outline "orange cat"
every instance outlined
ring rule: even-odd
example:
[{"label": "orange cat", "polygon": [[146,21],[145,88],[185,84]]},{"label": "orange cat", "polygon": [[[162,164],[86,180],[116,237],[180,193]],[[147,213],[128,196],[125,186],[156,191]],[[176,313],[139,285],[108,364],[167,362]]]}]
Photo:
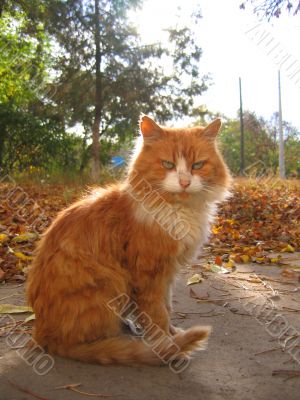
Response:
[{"label": "orange cat", "polygon": [[[229,173],[214,142],[222,122],[218,118],[205,128],[199,127],[180,129],[161,127],[148,117],[143,115],[140,124],[141,136],[125,182],[119,185],[97,190],[60,213],[46,232],[39,244],[28,278],[27,295],[36,315],[34,339],[50,352],[79,360],[104,364],[115,363],[128,365],[141,364],[160,364],[186,357],[191,351],[202,347],[210,331],[209,327],[196,326],[185,331],[178,330],[170,324],[170,288],[178,267],[186,263],[207,238],[211,221],[215,212],[215,204],[225,198],[230,179]],[[143,328],[141,337],[124,333],[124,325],[127,321]]]}]

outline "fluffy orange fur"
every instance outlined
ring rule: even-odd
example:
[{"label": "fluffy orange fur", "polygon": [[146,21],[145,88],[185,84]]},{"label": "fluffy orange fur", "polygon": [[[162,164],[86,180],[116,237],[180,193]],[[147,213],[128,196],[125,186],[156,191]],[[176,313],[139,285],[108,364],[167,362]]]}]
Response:
[{"label": "fluffy orange fur", "polygon": [[[104,364],[115,363],[128,365],[141,364],[161,364],[161,359],[142,338],[124,334],[121,315],[123,304],[116,313],[107,304],[124,293],[138,305],[138,314],[148,315],[154,326],[159,327],[175,344],[174,350],[168,350],[181,358],[195,349],[201,348],[210,331],[208,327],[194,327],[184,331],[177,330],[170,323],[170,288],[178,266],[185,263],[206,238],[209,224],[214,213],[214,204],[222,199],[226,193],[230,179],[228,171],[216,146],[215,139],[220,127],[220,121],[216,120],[206,128],[200,127],[181,129],[161,127],[148,117],[143,115],[140,125],[142,142],[138,146],[125,181],[118,185],[96,190],[60,213],[43,236],[38,246],[34,260],[28,276],[27,292],[28,300],[36,315],[34,339],[49,352],[79,360]],[[185,179],[196,180],[199,188],[189,192],[176,183],[176,189],[166,189],[162,184],[167,177],[177,180],[176,166],[171,171],[163,166],[164,159],[174,165],[184,158]],[[184,235],[175,235],[172,224],[178,218],[189,228]],[[194,166],[201,159],[200,168]],[[143,318],[138,320],[143,326]]]}]

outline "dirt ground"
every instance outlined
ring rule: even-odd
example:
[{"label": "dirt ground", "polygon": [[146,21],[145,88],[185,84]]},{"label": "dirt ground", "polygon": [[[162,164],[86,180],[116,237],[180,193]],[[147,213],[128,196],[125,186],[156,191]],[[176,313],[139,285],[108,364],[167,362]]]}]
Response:
[{"label": "dirt ground", "polygon": [[[189,366],[181,373],[174,373],[168,366],[131,368],[127,367],[90,365],[55,357],[53,366],[47,374],[36,360],[31,361],[20,356],[22,349],[13,349],[9,334],[5,338],[3,330],[0,340],[0,400],[42,399],[47,400],[60,400],[98,398],[90,394],[100,393],[115,398],[135,400],[178,399],[194,399],[217,400],[221,399],[240,400],[299,400],[300,394],[300,284],[297,280],[285,278],[280,275],[280,267],[251,264],[239,265],[236,271],[226,275],[217,273],[206,272],[199,266],[189,267],[179,273],[173,302],[174,310],[172,317],[174,325],[184,328],[197,324],[210,325],[214,328],[206,350],[199,352],[194,356]],[[24,304],[24,286],[1,284],[0,289],[0,303]],[[187,287],[187,279],[196,273],[202,274],[203,282]],[[57,387],[76,383],[82,383],[73,389],[88,392],[89,396],[65,388],[56,390]],[[300,266],[300,254],[291,254],[290,264]],[[17,321],[24,319],[23,314],[15,314],[13,318]],[[0,315],[0,327],[7,322]]]}]

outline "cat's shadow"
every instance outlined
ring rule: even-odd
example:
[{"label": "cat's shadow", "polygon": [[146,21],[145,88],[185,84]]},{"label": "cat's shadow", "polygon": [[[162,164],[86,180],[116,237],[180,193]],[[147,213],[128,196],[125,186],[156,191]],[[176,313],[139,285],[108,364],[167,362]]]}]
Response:
[{"label": "cat's shadow", "polygon": [[53,357],[54,363],[50,371],[44,375],[39,375],[36,371],[35,365],[28,365],[15,350],[10,350],[0,361],[0,374],[1,400],[15,400],[31,398],[31,394],[24,394],[23,389],[48,400],[69,400],[89,398],[67,389],[55,389],[62,386],[81,383],[81,386],[74,388],[84,392],[114,395],[110,398],[120,398],[133,400],[150,399],[162,399],[166,400],[180,398],[197,399],[201,398],[210,399],[214,389],[201,382],[201,374],[197,369],[198,362],[192,361],[189,367],[183,372],[179,374],[172,372],[168,366],[160,367],[136,367],[106,366],[87,364],[57,357]]}]

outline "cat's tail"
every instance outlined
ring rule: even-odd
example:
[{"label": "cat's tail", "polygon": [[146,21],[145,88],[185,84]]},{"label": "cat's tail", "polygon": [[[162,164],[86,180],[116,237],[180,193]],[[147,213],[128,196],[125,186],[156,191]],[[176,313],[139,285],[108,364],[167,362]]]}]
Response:
[{"label": "cat's tail", "polygon": [[61,346],[52,349],[50,345],[48,349],[62,356],[86,362],[104,364],[139,365],[137,364],[156,365],[160,365],[167,364],[178,359],[187,358],[192,351],[205,348],[205,343],[211,331],[211,327],[200,326],[196,326],[172,336],[165,336],[148,343],[147,338],[138,338],[126,336],[115,337],[97,341],[90,343],[74,345],[68,348]]}]

